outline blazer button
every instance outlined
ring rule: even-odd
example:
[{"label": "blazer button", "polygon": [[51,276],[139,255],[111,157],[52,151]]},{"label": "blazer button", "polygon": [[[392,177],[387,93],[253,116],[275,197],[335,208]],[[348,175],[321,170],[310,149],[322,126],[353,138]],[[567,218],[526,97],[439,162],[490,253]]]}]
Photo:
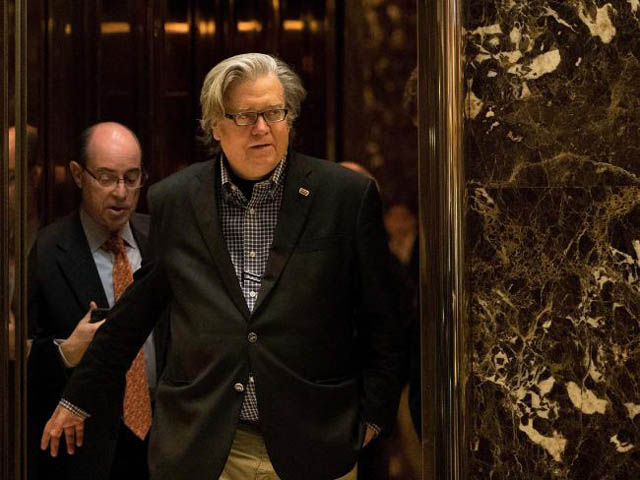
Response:
[{"label": "blazer button", "polygon": [[245,389],[244,385],[241,383],[235,383],[234,387],[235,391],[240,393],[244,391]]},{"label": "blazer button", "polygon": [[247,337],[249,342],[252,343],[256,343],[258,339],[258,337],[256,333],[254,332],[250,332]]}]

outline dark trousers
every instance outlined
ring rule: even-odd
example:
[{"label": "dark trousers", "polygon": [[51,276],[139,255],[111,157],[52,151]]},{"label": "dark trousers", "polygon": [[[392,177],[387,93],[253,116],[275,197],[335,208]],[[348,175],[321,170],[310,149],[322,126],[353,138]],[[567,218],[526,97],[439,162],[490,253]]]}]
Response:
[{"label": "dark trousers", "polygon": [[147,459],[148,443],[148,437],[143,441],[137,437],[121,422],[115,454],[110,476],[110,480],[123,480],[127,479],[144,480],[148,480],[149,475]]}]

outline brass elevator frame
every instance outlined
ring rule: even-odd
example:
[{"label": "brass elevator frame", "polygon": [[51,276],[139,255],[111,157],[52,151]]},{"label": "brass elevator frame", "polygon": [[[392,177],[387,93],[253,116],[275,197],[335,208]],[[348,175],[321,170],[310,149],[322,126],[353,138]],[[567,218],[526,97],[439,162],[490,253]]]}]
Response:
[{"label": "brass elevator frame", "polygon": [[423,478],[459,480],[466,478],[469,437],[467,410],[467,394],[470,366],[469,331],[465,269],[464,219],[466,198],[463,143],[463,65],[461,0],[418,0],[418,54],[419,76],[418,95],[419,115],[419,174],[421,305],[423,429]]},{"label": "brass elevator frame", "polygon": [[[26,85],[27,53],[26,48],[27,0],[3,0],[0,9],[2,30],[0,38],[1,64],[0,81],[2,88],[0,95],[0,120],[2,124],[1,146],[2,150],[2,167],[0,171],[0,192],[2,219],[0,230],[0,251],[1,257],[0,280],[2,289],[0,295],[0,391],[2,395],[0,406],[2,425],[0,429],[0,478],[26,480],[26,374],[25,349],[27,334],[26,309],[26,269],[27,187],[26,110],[27,90]],[[9,172],[8,159],[9,155],[8,132],[10,126],[15,126],[15,210],[13,240],[11,236],[9,189]],[[15,361],[10,360],[8,317],[12,305],[15,316]],[[15,302],[8,296],[10,280],[10,251],[14,251],[15,265]]]}]

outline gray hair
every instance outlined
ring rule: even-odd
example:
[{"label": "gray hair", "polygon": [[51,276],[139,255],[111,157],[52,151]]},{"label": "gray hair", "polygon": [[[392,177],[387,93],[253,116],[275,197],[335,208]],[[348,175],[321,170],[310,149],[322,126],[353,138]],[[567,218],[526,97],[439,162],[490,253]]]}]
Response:
[{"label": "gray hair", "polygon": [[218,147],[217,142],[213,137],[211,130],[214,122],[222,118],[225,113],[224,99],[231,87],[245,80],[254,80],[267,75],[275,74],[283,86],[285,107],[288,111],[287,122],[291,126],[300,113],[301,104],[306,96],[306,92],[298,75],[283,61],[273,56],[259,53],[246,53],[227,58],[211,69],[204,80],[200,98],[202,117],[200,123],[203,133],[201,140],[206,148],[216,151]]}]

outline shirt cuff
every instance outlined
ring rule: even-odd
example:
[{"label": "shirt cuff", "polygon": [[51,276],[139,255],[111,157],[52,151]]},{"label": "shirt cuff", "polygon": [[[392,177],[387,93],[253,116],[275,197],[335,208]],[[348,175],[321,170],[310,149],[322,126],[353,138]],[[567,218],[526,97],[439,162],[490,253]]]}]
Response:
[{"label": "shirt cuff", "polygon": [[76,406],[66,400],[66,399],[62,398],[59,403],[60,406],[66,409],[72,413],[77,416],[82,417],[83,420],[89,418],[90,416],[88,413]]},{"label": "shirt cuff", "polygon": [[61,346],[64,341],[63,339],[54,339],[54,344],[58,347],[58,351],[61,359],[63,363],[66,368],[74,368],[74,366],[68,361],[63,352]]},{"label": "shirt cuff", "polygon": [[366,426],[374,431],[374,435],[373,439],[377,438],[380,434],[381,433],[381,429],[378,425],[371,423],[368,422],[364,424],[366,425]]}]

